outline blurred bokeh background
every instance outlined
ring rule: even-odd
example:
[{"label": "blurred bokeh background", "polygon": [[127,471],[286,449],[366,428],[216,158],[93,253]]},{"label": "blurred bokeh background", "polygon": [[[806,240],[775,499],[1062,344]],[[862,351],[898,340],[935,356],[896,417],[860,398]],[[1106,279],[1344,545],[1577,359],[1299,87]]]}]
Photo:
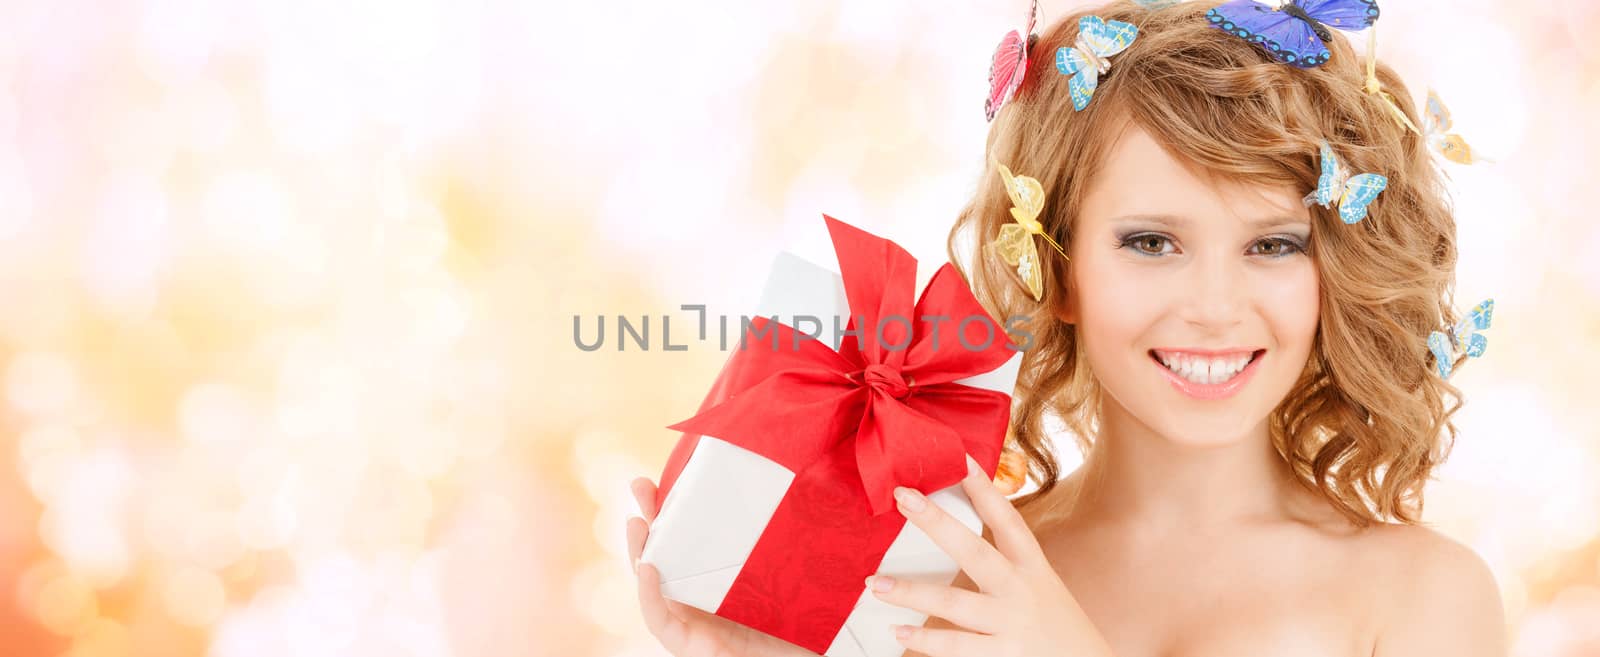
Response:
[{"label": "blurred bokeh background", "polygon": [[[1024,19],[1025,1],[587,2],[60,1],[0,3],[0,652],[10,656],[609,656],[662,654],[639,620],[622,535],[630,477],[657,474],[676,436],[662,427],[690,415],[724,358],[714,338],[699,341],[687,303],[735,316],[752,306],[766,262],[783,246],[827,258],[815,230],[824,211],[900,242],[924,260],[942,260],[945,232],[978,181],[986,125],[980,111],[991,49]],[[1495,0],[1387,2],[1382,53],[1420,93],[1431,85],[1452,105],[1459,130],[1494,164],[1452,167],[1461,237],[1460,299],[1497,298],[1490,351],[1454,379],[1469,395],[1456,452],[1429,490],[1427,520],[1482,553],[1500,582],[1518,656],[1600,656],[1600,411],[1586,373],[1600,370],[1600,228],[1590,218],[1600,137],[1600,5],[1583,0],[1509,4]],[[651,317],[651,350],[577,349],[572,318]],[[662,349],[662,316],[672,316],[676,352]],[[1046,20],[1075,4],[1045,1]]]}]

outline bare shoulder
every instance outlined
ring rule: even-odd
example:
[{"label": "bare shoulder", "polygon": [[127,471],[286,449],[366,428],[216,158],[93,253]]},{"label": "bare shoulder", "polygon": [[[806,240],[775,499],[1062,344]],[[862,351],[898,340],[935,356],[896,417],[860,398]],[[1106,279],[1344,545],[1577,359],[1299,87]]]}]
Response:
[{"label": "bare shoulder", "polygon": [[1389,657],[1425,654],[1448,654],[1458,657],[1502,657],[1507,654],[1505,618],[1497,584],[1485,561],[1470,548],[1432,529],[1413,525],[1381,524],[1361,533],[1363,559],[1378,578],[1377,585],[1383,593],[1383,615],[1373,657]]}]

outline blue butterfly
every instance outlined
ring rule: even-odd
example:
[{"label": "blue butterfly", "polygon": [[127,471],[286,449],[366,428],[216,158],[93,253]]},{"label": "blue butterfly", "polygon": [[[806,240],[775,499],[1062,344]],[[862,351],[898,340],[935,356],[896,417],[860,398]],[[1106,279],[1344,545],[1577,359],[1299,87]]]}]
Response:
[{"label": "blue butterfly", "polygon": [[1320,162],[1321,172],[1317,187],[1302,200],[1307,207],[1315,204],[1328,207],[1337,200],[1337,213],[1345,224],[1357,223],[1368,215],[1368,205],[1387,187],[1387,178],[1381,174],[1367,173],[1352,176],[1339,160],[1329,144],[1325,141],[1320,144]]},{"label": "blue butterfly", "polygon": [[1494,304],[1493,299],[1487,299],[1471,309],[1464,320],[1444,331],[1431,331],[1428,340],[1428,346],[1434,356],[1437,369],[1440,376],[1447,379],[1452,373],[1456,358],[1463,354],[1467,357],[1479,357],[1485,351],[1487,342],[1486,337],[1476,332],[1490,328]]},{"label": "blue butterfly", "polygon": [[1137,37],[1138,28],[1130,23],[1115,21],[1107,21],[1097,16],[1090,15],[1079,18],[1078,33],[1073,47],[1059,47],[1056,53],[1056,67],[1061,74],[1072,76],[1069,82],[1069,91],[1076,111],[1081,111],[1087,106],[1098,84],[1098,77],[1110,68],[1109,57],[1126,49]]},{"label": "blue butterfly", "polygon": [[1333,39],[1328,27],[1349,31],[1356,31],[1371,26],[1380,15],[1376,0],[1290,0],[1277,9],[1252,0],[1231,0],[1208,11],[1206,17],[1212,26],[1261,46],[1276,60],[1303,68],[1311,68],[1327,62],[1331,55],[1325,44]]}]

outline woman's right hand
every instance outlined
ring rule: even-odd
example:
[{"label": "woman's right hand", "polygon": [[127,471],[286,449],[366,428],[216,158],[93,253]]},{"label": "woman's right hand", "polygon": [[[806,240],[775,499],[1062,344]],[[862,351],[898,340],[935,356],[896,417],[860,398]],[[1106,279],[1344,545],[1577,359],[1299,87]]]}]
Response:
[{"label": "woman's right hand", "polygon": [[633,480],[630,488],[644,517],[629,517],[626,528],[630,559],[636,571],[638,597],[646,626],[668,652],[677,657],[819,657],[814,652],[691,606],[667,599],[661,594],[659,573],[652,564],[640,564],[639,559],[648,536],[649,529],[656,516],[655,500],[657,491],[654,482],[646,478]]}]

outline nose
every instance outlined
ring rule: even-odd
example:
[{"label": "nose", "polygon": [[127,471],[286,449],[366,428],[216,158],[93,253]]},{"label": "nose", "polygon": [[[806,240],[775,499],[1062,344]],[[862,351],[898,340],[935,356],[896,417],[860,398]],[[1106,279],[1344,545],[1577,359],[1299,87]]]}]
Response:
[{"label": "nose", "polygon": [[1182,292],[1184,298],[1183,317],[1188,323],[1198,328],[1213,330],[1228,329],[1240,324],[1248,308],[1249,293],[1245,268],[1246,264],[1238,258],[1220,254],[1211,254],[1196,259]]}]

